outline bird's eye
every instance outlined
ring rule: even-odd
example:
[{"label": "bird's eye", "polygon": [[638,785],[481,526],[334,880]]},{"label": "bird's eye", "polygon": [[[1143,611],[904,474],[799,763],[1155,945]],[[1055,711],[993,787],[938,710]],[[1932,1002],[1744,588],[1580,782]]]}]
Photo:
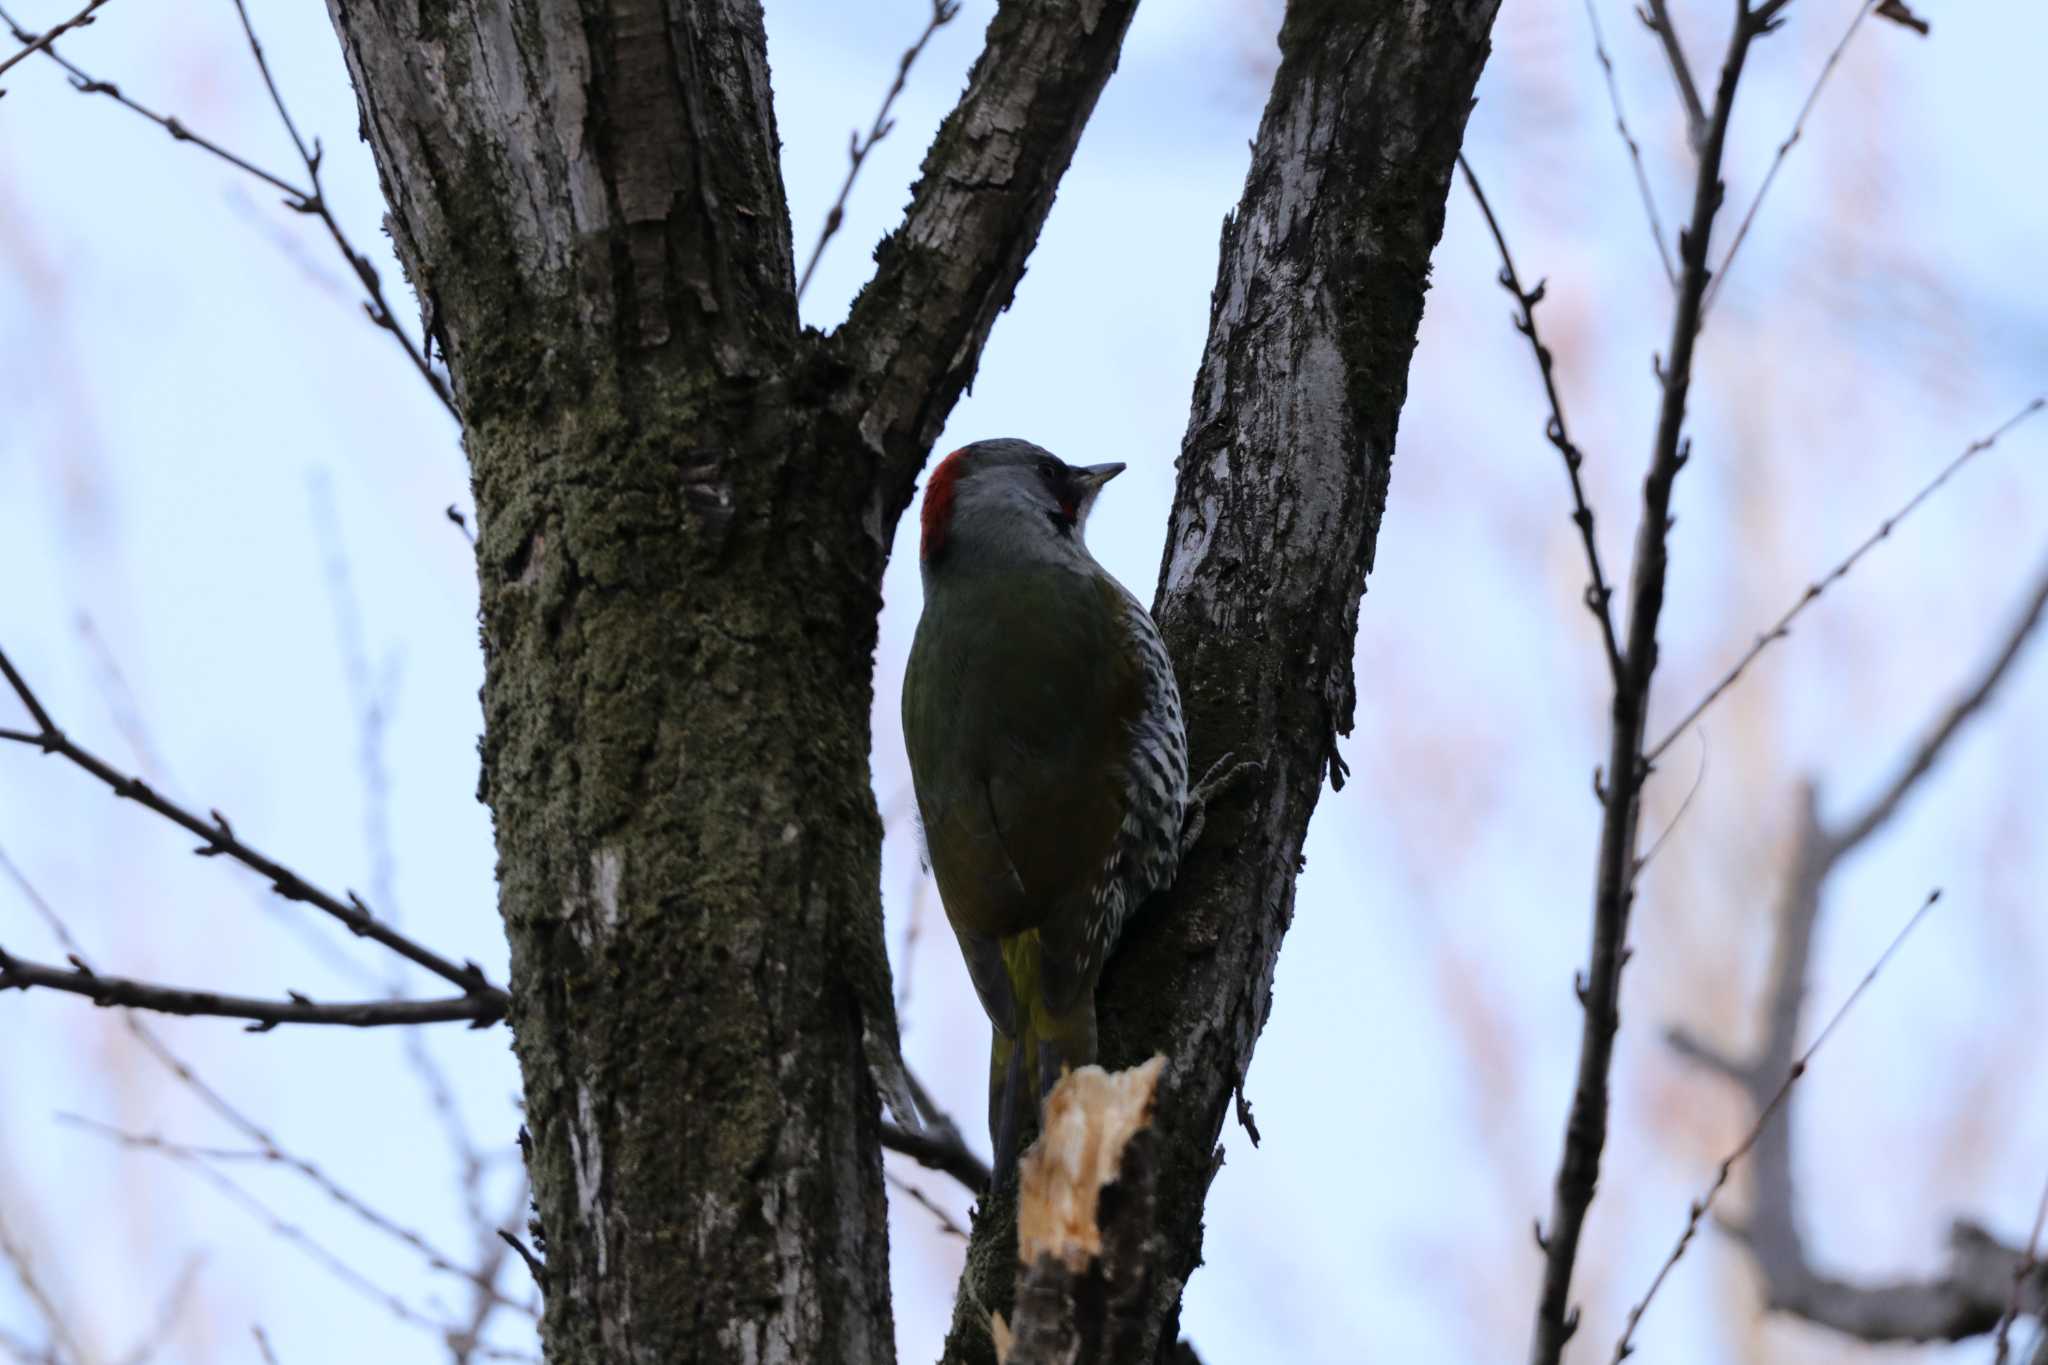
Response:
[{"label": "bird's eye", "polygon": [[1049,459],[1039,462],[1038,471],[1042,478],[1049,482],[1055,482],[1061,474],[1061,466],[1055,461]]}]

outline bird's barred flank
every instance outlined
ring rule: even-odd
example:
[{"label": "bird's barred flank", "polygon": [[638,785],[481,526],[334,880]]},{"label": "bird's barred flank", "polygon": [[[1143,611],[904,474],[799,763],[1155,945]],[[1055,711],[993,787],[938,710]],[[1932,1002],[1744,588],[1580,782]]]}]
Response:
[{"label": "bird's barred flank", "polygon": [[1096,495],[1123,465],[1071,466],[1027,441],[995,440],[966,445],[939,463],[928,483],[922,515],[924,606],[903,687],[904,733],[933,872],[968,969],[994,1028],[989,1109],[999,1171],[1008,1167],[1058,1069],[1094,1061],[1096,981],[1132,914],[1175,876],[1189,800],[1185,723],[1169,654],[1145,607],[1097,563],[1085,545],[1085,525]]}]

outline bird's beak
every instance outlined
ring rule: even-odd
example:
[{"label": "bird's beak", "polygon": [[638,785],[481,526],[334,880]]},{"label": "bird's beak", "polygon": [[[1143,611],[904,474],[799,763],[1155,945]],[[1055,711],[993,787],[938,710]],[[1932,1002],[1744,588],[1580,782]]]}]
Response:
[{"label": "bird's beak", "polygon": [[1085,492],[1092,493],[1127,468],[1126,464],[1118,462],[1081,467],[1076,471],[1080,477],[1077,481]]}]

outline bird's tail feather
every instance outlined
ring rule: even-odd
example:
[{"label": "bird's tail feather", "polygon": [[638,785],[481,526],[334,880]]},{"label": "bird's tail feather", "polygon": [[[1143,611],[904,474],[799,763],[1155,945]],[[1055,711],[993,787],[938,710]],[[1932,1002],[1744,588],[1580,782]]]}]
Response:
[{"label": "bird's tail feather", "polygon": [[1036,932],[1005,943],[1005,957],[1016,1007],[1010,1030],[995,1029],[991,1053],[989,1119],[997,1178],[1012,1169],[1018,1153],[1038,1132],[1041,1101],[1066,1071],[1095,1061],[1096,1023],[1092,983],[1062,1010],[1055,1011],[1042,989]]}]

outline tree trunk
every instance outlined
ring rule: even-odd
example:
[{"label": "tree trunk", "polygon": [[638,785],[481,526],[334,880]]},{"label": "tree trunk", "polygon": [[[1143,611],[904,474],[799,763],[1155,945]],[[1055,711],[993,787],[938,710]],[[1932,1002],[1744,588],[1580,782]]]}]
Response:
[{"label": "tree trunk", "polygon": [[550,1361],[876,1361],[894,1356],[873,1058],[894,1063],[895,1031],[879,912],[879,823],[868,780],[871,664],[887,545],[925,453],[974,369],[991,321],[1007,302],[1128,24],[1132,3],[1007,4],[856,318],[830,340],[799,330],[761,14],[754,0],[329,0],[389,201],[391,235],[450,363],[473,469],[485,663],[482,794],[495,813],[501,909],[513,950],[513,1013],[547,1281],[543,1338]]},{"label": "tree trunk", "polygon": [[[547,1293],[543,1338],[551,1361],[870,1361],[892,1356],[875,1080],[896,1050],[878,899],[879,828],[866,769],[880,572],[915,478],[1016,282],[1128,27],[1136,0],[1008,0],[849,321],[829,338],[799,328],[761,14],[750,0],[329,0],[390,204],[392,237],[451,367],[474,474],[485,659],[482,795],[493,811]],[[1261,1026],[1305,827],[1336,732],[1350,727],[1350,648],[1448,175],[1497,0],[1295,3],[1243,207],[1231,225],[1174,515],[1161,599],[1199,754],[1265,758],[1266,770],[1218,811],[1177,892],[1137,928],[1105,985],[1105,1060],[1173,1059],[1160,1099],[1162,1228],[1170,1239],[1154,1319],[1170,1346],[1223,1110]],[[983,1216],[977,1255],[1004,1243],[1000,1217]]]},{"label": "tree trunk", "polygon": [[[1295,1],[1281,33],[1282,56],[1239,207],[1225,225],[1210,325],[1182,451],[1155,612],[1169,643],[1186,706],[1195,774],[1226,755],[1265,766],[1222,796],[1175,887],[1136,917],[1101,984],[1102,1064],[1123,1069],[1159,1052],[1170,1060],[1157,1102],[1157,1207],[1165,1262],[1154,1275],[1154,1328],[1145,1352],[1169,1360],[1176,1346],[1180,1293],[1201,1259],[1201,1210],[1220,1161],[1220,1129],[1268,1013],[1274,966],[1290,920],[1305,831],[1326,770],[1342,785],[1336,735],[1350,732],[1355,694],[1352,661],[1359,604],[1386,501],[1396,430],[1448,188],[1499,0]],[[1006,1190],[977,1220],[946,1359],[980,1365],[993,1359],[984,1305],[1008,1303],[1015,1266],[1014,1205]],[[1334,1068],[1361,1065],[1349,1043],[1332,1053]]]}]

